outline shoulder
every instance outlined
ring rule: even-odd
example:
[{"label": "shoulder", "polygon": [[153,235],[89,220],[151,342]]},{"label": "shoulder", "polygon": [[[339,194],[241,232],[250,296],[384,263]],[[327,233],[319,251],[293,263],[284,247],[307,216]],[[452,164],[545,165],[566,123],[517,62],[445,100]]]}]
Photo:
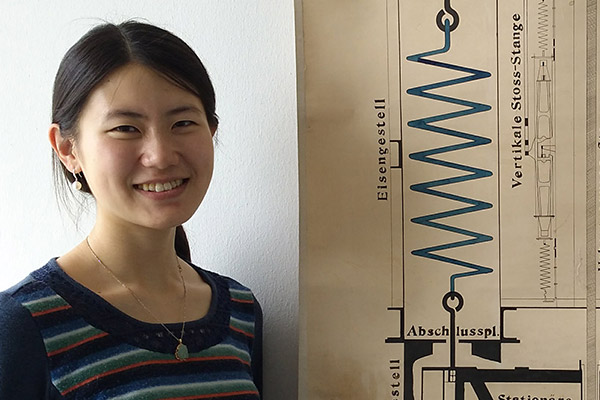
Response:
[{"label": "shoulder", "polygon": [[202,275],[212,280],[218,280],[224,282],[228,286],[239,289],[250,291],[250,289],[234,279],[230,277],[220,274],[216,272],[207,270],[194,265],[193,267]]},{"label": "shoulder", "polygon": [[251,363],[252,375],[256,386],[262,393],[262,351],[263,329],[263,315],[261,306],[251,289],[232,278],[213,272],[204,270],[194,266],[198,271],[213,287],[217,289],[217,294],[219,298],[218,302],[226,303],[229,316],[229,328],[232,336],[239,343],[245,342],[248,346]]},{"label": "shoulder", "polygon": [[[30,276],[20,283],[7,290],[0,293],[0,323],[0,357],[3,357],[0,361],[0,376],[4,373],[3,369],[6,365],[3,364],[5,357],[13,353],[13,348],[22,337],[22,334],[30,335],[34,332],[39,332],[39,331],[30,312],[22,302],[27,300],[27,290],[34,281]],[[38,336],[38,342],[42,337]],[[21,301],[18,297],[21,296]]]},{"label": "shoulder", "polygon": [[35,271],[20,282],[7,290],[0,292],[0,308],[2,311],[0,314],[0,347],[14,339],[18,338],[22,335],[14,335],[14,332],[40,332],[34,318],[38,311],[39,305],[54,297],[57,294],[43,282],[38,280],[34,277]]},{"label": "shoulder", "polygon": [[213,287],[217,289],[218,302],[228,302],[231,313],[231,323],[235,326],[239,324],[238,329],[244,327],[243,331],[247,334],[253,336],[255,331],[262,328],[262,320],[263,318],[262,309],[259,302],[251,289],[234,279],[220,274],[195,267]]},{"label": "shoulder", "polygon": [[231,277],[226,276],[194,266],[194,267],[204,278],[208,280],[211,286],[218,286],[218,287],[226,290],[228,295],[232,301],[240,303],[257,303],[257,301],[252,290]]},{"label": "shoulder", "polygon": [[6,329],[17,327],[21,324],[27,323],[32,321],[32,315],[24,305],[35,299],[31,294],[35,291],[34,287],[39,285],[31,275],[22,281],[14,286],[0,293],[0,309],[3,311],[0,314],[0,337],[3,337],[2,334]]},{"label": "shoulder", "polygon": [[54,265],[52,260],[43,267],[33,272],[20,282],[14,286],[0,293],[0,307],[3,311],[0,315],[0,322],[5,326],[14,326],[14,324],[33,322],[36,315],[43,311],[44,307],[51,307],[56,306],[58,302],[65,302],[60,297],[46,281],[46,278]]},{"label": "shoulder", "polygon": [[228,292],[232,307],[239,317],[241,319],[248,321],[252,320],[253,326],[254,324],[253,331],[255,330],[256,325],[262,325],[262,310],[260,304],[252,291],[252,290],[233,279],[225,276],[224,278],[228,284]]},{"label": "shoulder", "polygon": [[49,375],[46,352],[40,330],[33,317],[30,309],[36,302],[35,294],[39,288],[40,283],[30,276],[23,281],[9,289],[0,293],[0,352],[0,398],[5,399],[37,398],[45,399],[51,389]]}]

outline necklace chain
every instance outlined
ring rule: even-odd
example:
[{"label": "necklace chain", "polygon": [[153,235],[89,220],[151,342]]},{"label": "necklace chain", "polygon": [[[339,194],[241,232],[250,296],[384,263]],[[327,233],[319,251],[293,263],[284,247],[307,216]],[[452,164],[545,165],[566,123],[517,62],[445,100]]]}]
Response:
[{"label": "necklace chain", "polygon": [[182,317],[183,321],[179,338],[159,320],[156,316],[142,301],[135,293],[135,292],[116,276],[116,274],[104,263],[93,249],[89,241],[89,237],[86,237],[86,242],[89,249],[97,261],[122,287],[126,289],[142,308],[159,324],[164,328],[166,332],[175,339],[178,343],[175,353],[175,357],[179,360],[185,360],[188,356],[187,348],[183,343],[183,339],[185,332],[185,325],[186,319],[185,315],[186,307],[186,300],[187,290],[180,263],[177,257],[177,267],[182,284],[183,291]]}]

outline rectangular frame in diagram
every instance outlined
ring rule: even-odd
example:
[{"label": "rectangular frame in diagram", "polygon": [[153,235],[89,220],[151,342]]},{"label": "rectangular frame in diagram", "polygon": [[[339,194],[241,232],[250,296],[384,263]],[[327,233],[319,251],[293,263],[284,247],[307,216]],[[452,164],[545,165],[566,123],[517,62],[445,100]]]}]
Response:
[{"label": "rectangular frame in diagram", "polygon": [[598,87],[590,81],[589,8],[586,2],[549,0],[513,0],[470,2],[466,0],[388,1],[357,1],[340,9],[332,2],[302,1],[303,61],[301,72],[301,234],[301,395],[308,399],[355,398],[420,399],[505,399],[509,397],[597,399],[597,255],[589,250],[599,248],[591,221],[598,209],[597,182],[598,139],[589,133],[591,99],[597,97]]}]

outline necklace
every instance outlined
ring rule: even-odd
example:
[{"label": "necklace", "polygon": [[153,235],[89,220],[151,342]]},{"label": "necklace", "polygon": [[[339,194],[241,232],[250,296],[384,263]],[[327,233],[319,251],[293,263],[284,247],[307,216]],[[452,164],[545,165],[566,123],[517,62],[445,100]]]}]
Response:
[{"label": "necklace", "polygon": [[182,272],[182,268],[177,258],[177,266],[183,289],[182,319],[183,319],[180,336],[179,338],[161,322],[156,316],[128,286],[117,277],[114,273],[98,256],[89,243],[89,237],[86,237],[86,242],[89,249],[98,262],[121,286],[125,288],[146,312],[159,324],[164,328],[167,333],[175,339],[178,343],[174,353],[175,358],[181,362],[189,357],[189,352],[187,346],[183,343],[183,339],[185,331],[185,315],[186,297],[187,291],[185,281]]}]

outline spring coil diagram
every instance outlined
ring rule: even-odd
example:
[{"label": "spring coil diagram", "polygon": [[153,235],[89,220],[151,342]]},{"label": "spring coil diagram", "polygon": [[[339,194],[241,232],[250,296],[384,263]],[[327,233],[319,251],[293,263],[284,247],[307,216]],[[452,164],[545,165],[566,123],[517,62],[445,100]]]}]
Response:
[{"label": "spring coil diagram", "polygon": [[553,287],[552,269],[553,247],[548,243],[544,242],[540,248],[540,252],[539,256],[540,262],[540,289],[543,291],[545,296]]},{"label": "spring coil diagram", "polygon": [[550,34],[549,30],[550,18],[550,12],[548,3],[543,0],[538,3],[538,27],[537,31],[538,41],[538,47],[543,51],[548,51],[549,47]]},{"label": "spring coil diagram", "polygon": [[456,273],[450,276],[450,291],[455,292],[455,280],[464,277],[492,273],[492,268],[439,254],[440,251],[475,245],[493,240],[489,235],[446,224],[438,221],[445,218],[467,214],[491,208],[492,204],[484,201],[441,191],[437,188],[462,182],[476,180],[491,176],[492,171],[436,158],[437,155],[485,145],[492,141],[488,138],[435,125],[440,122],[484,112],[492,108],[488,105],[433,93],[437,89],[462,84],[491,77],[489,72],[474,69],[433,60],[429,57],[445,53],[450,50],[450,38],[451,28],[450,23],[447,19],[444,24],[444,32],[445,40],[443,48],[413,55],[406,57],[409,61],[465,73],[466,76],[407,89],[408,94],[464,107],[460,110],[409,121],[408,126],[416,129],[461,139],[460,143],[425,150],[409,154],[410,159],[438,166],[465,172],[466,174],[410,185],[410,189],[417,192],[466,204],[468,206],[422,216],[411,219],[413,223],[440,230],[465,235],[466,239],[419,249],[411,251],[413,255],[457,266],[464,267],[467,271]]}]

